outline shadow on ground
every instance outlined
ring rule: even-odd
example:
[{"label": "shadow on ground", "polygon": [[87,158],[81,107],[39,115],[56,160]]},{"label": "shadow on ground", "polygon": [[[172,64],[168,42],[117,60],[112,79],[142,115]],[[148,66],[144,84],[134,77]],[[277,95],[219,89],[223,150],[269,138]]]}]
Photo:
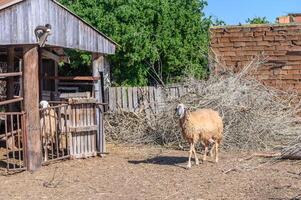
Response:
[{"label": "shadow on ground", "polygon": [[131,164],[152,164],[165,165],[169,165],[182,167],[184,166],[178,166],[181,164],[186,164],[188,160],[188,158],[186,157],[167,156],[166,156],[158,156],[144,160],[129,160],[128,162]]}]

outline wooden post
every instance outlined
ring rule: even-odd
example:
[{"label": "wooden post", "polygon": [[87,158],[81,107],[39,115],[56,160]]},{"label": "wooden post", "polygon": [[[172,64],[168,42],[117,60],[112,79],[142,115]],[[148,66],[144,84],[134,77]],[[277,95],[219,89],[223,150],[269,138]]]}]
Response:
[{"label": "wooden post", "polygon": [[23,75],[24,97],[24,109],[26,113],[27,117],[26,129],[27,137],[26,146],[27,152],[27,169],[30,171],[35,171],[41,167],[42,162],[42,158],[40,132],[40,126],[39,103],[39,64],[38,47],[29,47],[24,50],[24,54],[23,61],[24,59]]},{"label": "wooden post", "polygon": [[[101,80],[99,80],[100,74],[100,69],[103,67],[104,63],[104,59],[103,55],[99,54],[93,53],[92,57],[93,61],[93,77],[98,79],[94,81],[93,89],[94,93],[94,97],[97,99],[98,103],[103,103],[103,98],[102,93],[103,85],[101,84]],[[105,153],[105,138],[103,124],[103,110],[102,105],[99,113],[98,111],[96,116],[97,122],[98,131],[97,133],[98,137],[97,142],[97,150],[101,153]]]},{"label": "wooden post", "polygon": [[[9,100],[14,98],[14,77],[9,77],[7,78],[6,87],[7,89],[6,94],[7,98],[5,99]],[[8,59],[7,72],[14,72],[14,58],[15,54],[14,47],[9,47],[8,50]],[[8,107],[8,112],[12,112],[16,111],[14,104],[9,104]]]},{"label": "wooden post", "polygon": [[[54,62],[55,68],[54,74],[55,72],[54,76],[57,77],[58,75],[58,64],[55,60]],[[56,80],[54,81],[55,85],[55,92],[57,95],[58,91],[59,80]]]}]

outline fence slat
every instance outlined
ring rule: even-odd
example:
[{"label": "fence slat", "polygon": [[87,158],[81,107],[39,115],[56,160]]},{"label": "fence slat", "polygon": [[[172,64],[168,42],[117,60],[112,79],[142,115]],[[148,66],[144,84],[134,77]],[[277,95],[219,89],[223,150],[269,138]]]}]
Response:
[{"label": "fence slat", "polygon": [[133,103],[133,88],[129,87],[127,91],[128,97],[128,109],[131,113],[132,112],[134,111],[133,106],[134,108]]},{"label": "fence slat", "polygon": [[122,92],[122,106],[123,110],[126,110],[127,112],[128,108],[128,101],[127,88],[125,87],[123,87],[121,88]]},{"label": "fence slat", "polygon": [[116,111],[116,108],[121,108],[126,111],[133,112],[138,112],[141,108],[145,108],[146,113],[149,113],[151,109],[154,113],[162,112],[164,109],[166,101],[172,99],[179,98],[188,93],[189,91],[189,86],[185,85],[172,85],[174,86],[169,86],[165,88],[161,86],[153,87],[155,86],[143,87],[113,87],[109,88],[109,111],[113,112]]},{"label": "fence slat", "polygon": [[137,89],[138,88],[134,87],[132,89],[133,105],[133,110],[136,111],[137,111],[138,105],[138,96]]},{"label": "fence slat", "polygon": [[117,105],[118,110],[119,109],[122,108],[122,88],[121,87],[117,87],[116,90]]}]

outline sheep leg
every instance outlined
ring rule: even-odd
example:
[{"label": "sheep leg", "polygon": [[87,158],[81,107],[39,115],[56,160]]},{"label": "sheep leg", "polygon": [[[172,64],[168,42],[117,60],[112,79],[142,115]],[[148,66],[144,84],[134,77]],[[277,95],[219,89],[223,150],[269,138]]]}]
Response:
[{"label": "sheep leg", "polygon": [[209,156],[212,157],[213,155],[213,150],[215,145],[215,141],[212,139],[209,140],[210,144],[211,145],[212,145],[209,152]]},{"label": "sheep leg", "polygon": [[213,144],[209,152],[209,157],[213,157],[213,149],[215,148],[215,144]]},{"label": "sheep leg", "polygon": [[196,165],[199,165],[199,162],[195,148],[195,144],[193,144],[193,151],[195,159],[195,161]]},{"label": "sheep leg", "polygon": [[218,163],[218,148],[219,144],[220,143],[216,142],[215,147],[215,162]]},{"label": "sheep leg", "polygon": [[188,169],[191,168],[191,160],[193,149],[193,143],[191,143],[190,146],[189,157],[187,167]]},{"label": "sheep leg", "polygon": [[205,146],[205,151],[203,157],[203,161],[206,161],[207,159],[208,146],[206,144]]}]

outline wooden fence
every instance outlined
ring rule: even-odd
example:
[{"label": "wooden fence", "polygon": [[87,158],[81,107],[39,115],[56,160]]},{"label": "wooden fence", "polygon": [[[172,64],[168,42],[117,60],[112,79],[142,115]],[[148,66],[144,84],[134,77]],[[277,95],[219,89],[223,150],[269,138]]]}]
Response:
[{"label": "wooden fence", "polygon": [[164,88],[159,86],[157,87],[152,86],[144,87],[113,87],[109,88],[108,97],[108,101],[109,105],[108,110],[112,112],[116,111],[120,109],[125,111],[136,112],[148,106],[153,112],[160,112],[164,109],[165,103],[168,99],[178,98],[186,94],[189,90],[189,86],[185,85],[181,85],[179,86],[169,86]]}]

